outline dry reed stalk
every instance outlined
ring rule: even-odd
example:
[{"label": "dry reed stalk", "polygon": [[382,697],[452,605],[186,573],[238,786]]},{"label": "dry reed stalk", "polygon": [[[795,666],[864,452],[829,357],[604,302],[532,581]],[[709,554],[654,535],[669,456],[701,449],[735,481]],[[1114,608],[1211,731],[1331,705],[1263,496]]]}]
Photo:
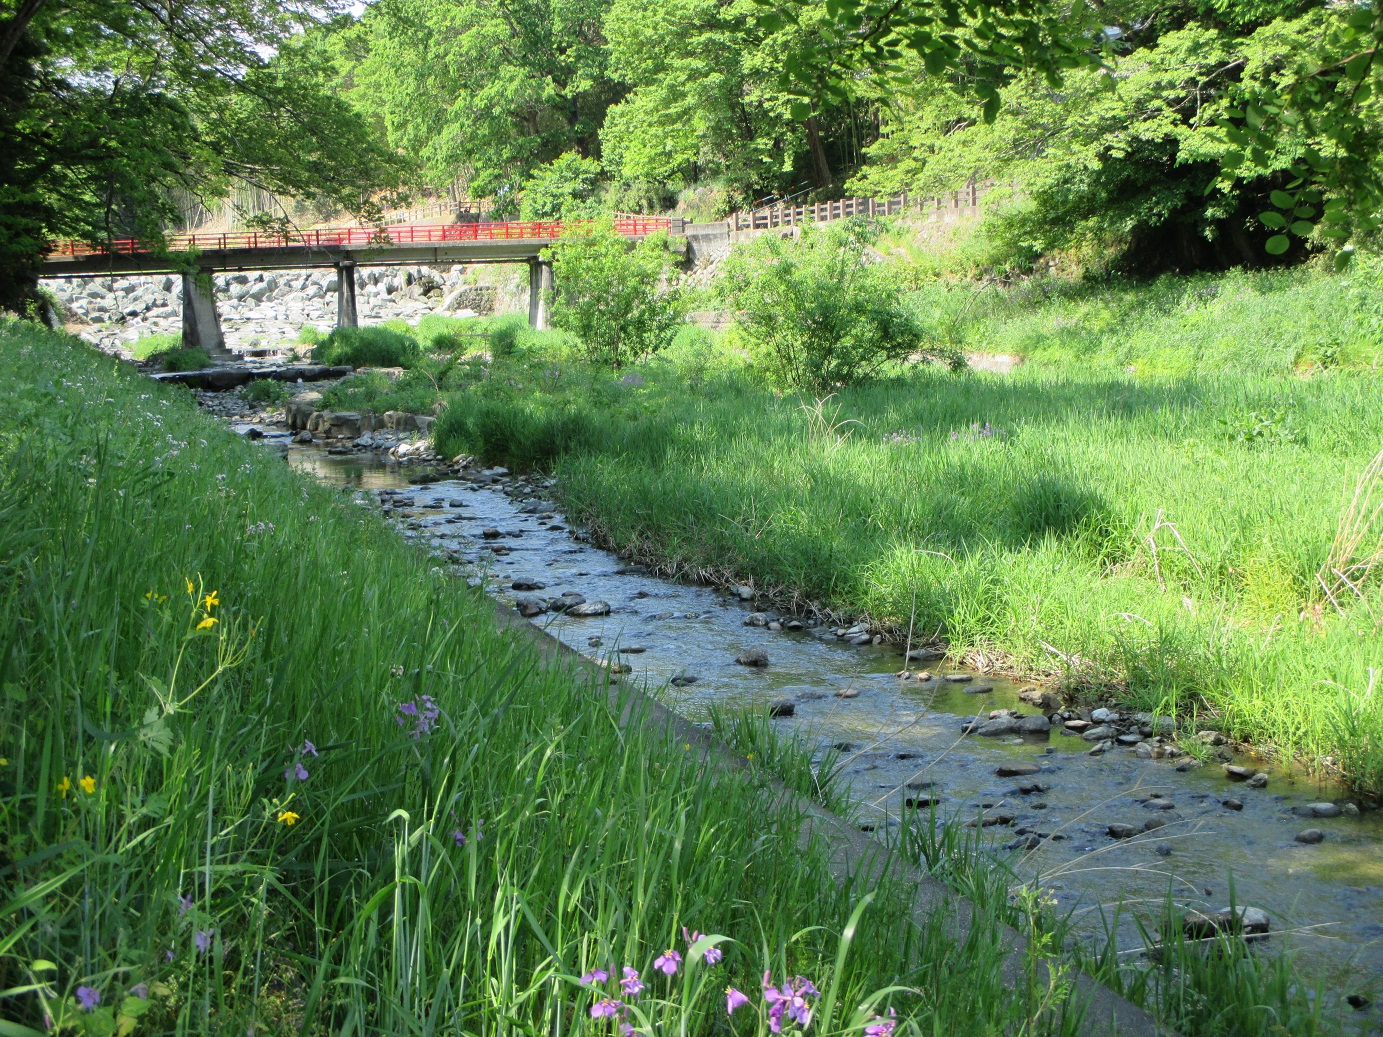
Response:
[{"label": "dry reed stalk", "polygon": [[1383,560],[1383,531],[1376,525],[1383,514],[1383,496],[1376,499],[1383,474],[1383,449],[1362,470],[1356,481],[1352,496],[1345,496],[1336,533],[1328,556],[1316,575],[1316,581],[1328,601],[1340,612],[1345,611],[1340,600],[1348,592],[1363,602],[1363,586],[1377,564]]}]

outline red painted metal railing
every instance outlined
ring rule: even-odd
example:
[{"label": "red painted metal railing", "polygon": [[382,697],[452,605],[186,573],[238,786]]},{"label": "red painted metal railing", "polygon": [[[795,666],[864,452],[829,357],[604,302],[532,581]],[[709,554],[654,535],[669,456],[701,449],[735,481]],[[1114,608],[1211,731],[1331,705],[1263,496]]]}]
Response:
[{"label": "red painted metal railing", "polygon": [[[333,228],[283,233],[248,232],[174,235],[167,239],[167,250],[171,252],[197,251],[203,253],[234,250],[309,249],[324,247],[382,247],[482,241],[553,239],[570,230],[591,229],[599,224],[595,221],[511,221],[507,222],[434,225],[402,225],[379,228]],[[118,239],[101,246],[70,240],[55,242],[48,258],[102,255],[135,255],[152,251],[147,244],[134,239]],[[655,232],[671,230],[672,220],[666,217],[620,217],[613,222],[615,232],[628,237],[642,237]]]}]

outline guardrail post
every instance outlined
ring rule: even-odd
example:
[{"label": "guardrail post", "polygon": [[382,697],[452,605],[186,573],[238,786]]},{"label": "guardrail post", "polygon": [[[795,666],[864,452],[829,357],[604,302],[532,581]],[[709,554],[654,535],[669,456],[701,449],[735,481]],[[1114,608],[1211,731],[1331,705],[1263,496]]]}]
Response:
[{"label": "guardrail post", "polygon": [[356,285],[355,281],[356,265],[353,261],[343,260],[334,264],[337,275],[337,328],[358,327],[358,316],[356,298]]},{"label": "guardrail post", "polygon": [[552,264],[533,256],[529,261],[529,325],[536,330],[545,330],[548,325],[548,312],[550,297],[554,286]]},{"label": "guardrail post", "polygon": [[183,271],[182,276],[182,327],[183,345],[187,347],[201,347],[211,358],[221,360],[234,359],[234,354],[227,350],[216,306],[212,269],[204,268],[193,272]]}]

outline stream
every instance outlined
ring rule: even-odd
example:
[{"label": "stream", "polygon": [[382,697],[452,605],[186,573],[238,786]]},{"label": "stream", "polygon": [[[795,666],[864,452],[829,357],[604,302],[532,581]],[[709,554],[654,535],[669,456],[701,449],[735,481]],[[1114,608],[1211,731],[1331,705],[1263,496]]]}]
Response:
[{"label": "stream", "polygon": [[[723,590],[666,581],[585,542],[553,503],[548,480],[510,478],[502,469],[414,486],[420,468],[388,463],[371,454],[330,455],[318,446],[289,445],[286,433],[267,432],[265,443],[284,451],[292,466],[382,506],[407,537],[451,558],[472,583],[511,605],[523,597],[551,598],[569,591],[610,605],[607,615],[582,616],[546,611],[531,620],[582,654],[630,666],[629,679],[694,721],[705,722],[711,707],[792,714],[772,720],[786,733],[801,732],[821,751],[837,750],[859,825],[882,832],[919,810],[966,822],[983,817],[985,842],[1011,852],[1011,866],[1022,878],[1038,878],[1063,909],[1073,910],[1078,932],[1097,932],[1116,904],[1154,916],[1169,891],[1184,908],[1213,912],[1233,902],[1264,909],[1271,918],[1271,946],[1295,949],[1303,973],[1335,996],[1383,996],[1383,810],[1342,790],[1248,758],[1233,761],[1268,774],[1265,787],[1231,781],[1220,762],[1117,745],[1095,756],[1090,741],[1061,729],[995,738],[961,734],[965,721],[1003,709],[1037,714],[1017,693],[1028,685],[938,662],[907,662],[907,670],[928,669],[934,679],[901,678],[902,650],[894,645],[851,645],[826,627],[805,623],[799,631],[746,625],[754,606]],[[736,658],[751,648],[767,652],[767,666],[739,665]],[[1142,947],[1130,918],[1119,933],[1122,947]],[[1377,1004],[1361,1010],[1361,1024],[1378,1023]],[[1308,828],[1325,836],[1313,845],[1296,840]],[[798,617],[769,615],[785,624]]]}]

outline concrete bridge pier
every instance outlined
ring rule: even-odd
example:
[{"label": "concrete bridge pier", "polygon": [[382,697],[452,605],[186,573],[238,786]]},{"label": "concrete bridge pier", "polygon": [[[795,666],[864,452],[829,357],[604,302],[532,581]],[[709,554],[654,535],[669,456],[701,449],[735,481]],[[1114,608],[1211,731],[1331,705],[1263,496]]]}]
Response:
[{"label": "concrete bridge pier", "polygon": [[554,282],[552,264],[533,256],[529,261],[529,325],[536,330],[545,330],[548,326],[548,310]]},{"label": "concrete bridge pier", "polygon": [[195,272],[183,271],[182,276],[182,337],[184,347],[200,347],[211,357],[218,360],[235,359],[234,355],[227,349],[216,305],[211,269],[202,269]]},{"label": "concrete bridge pier", "polygon": [[358,320],[356,296],[356,264],[352,261],[342,261],[335,264],[337,279],[337,328],[358,327]]}]

